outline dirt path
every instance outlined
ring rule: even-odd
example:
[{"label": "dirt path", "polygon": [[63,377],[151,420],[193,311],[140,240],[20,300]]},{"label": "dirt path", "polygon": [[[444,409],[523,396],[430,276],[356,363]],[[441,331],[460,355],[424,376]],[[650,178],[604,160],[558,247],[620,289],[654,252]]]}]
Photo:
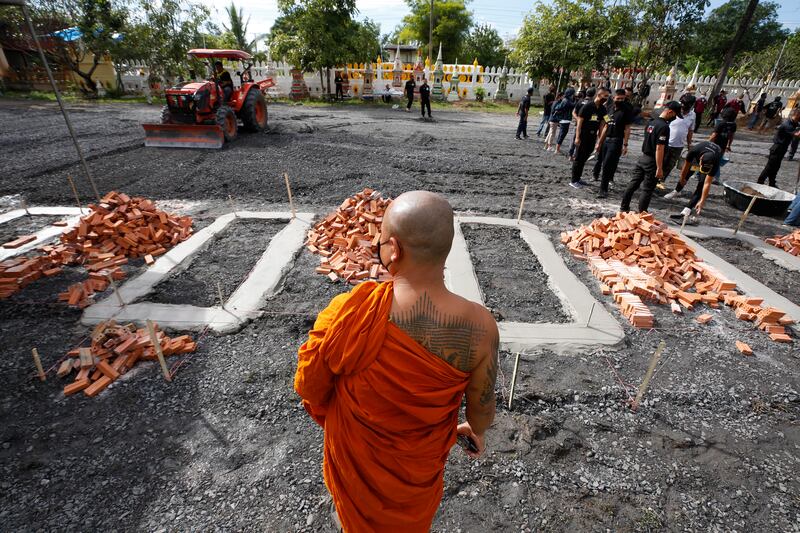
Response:
[{"label": "dirt path", "polygon": [[[434,531],[797,531],[800,520],[800,428],[800,386],[797,344],[780,346],[721,308],[706,327],[693,320],[700,311],[674,317],[666,307],[653,308],[658,329],[638,332],[625,325],[626,338],[619,346],[581,355],[559,355],[543,350],[523,356],[513,410],[505,408],[514,355],[502,352],[497,421],[490,432],[488,456],[472,463],[456,448],[448,461],[443,501],[434,523]],[[148,530],[198,529],[331,532],[321,476],[322,431],[309,419],[291,388],[297,350],[319,310],[346,287],[312,272],[319,259],[303,250],[283,280],[279,291],[265,306],[265,316],[232,335],[202,337],[199,350],[167,384],[155,365],[140,365],[98,398],[62,397],[60,379],[33,380],[30,349],[36,346],[48,367],[87,336],[78,311],[33,297],[36,283],[12,299],[0,302],[0,519],[7,530]],[[615,211],[634,158],[623,160],[611,199],[597,202],[594,188],[575,192],[567,186],[568,160],[543,152],[540,141],[514,141],[514,116],[439,112],[433,124],[384,108],[317,108],[271,105],[271,132],[246,136],[219,152],[143,149],[137,121],[156,117],[157,106],[91,107],[72,116],[94,159],[89,162],[103,191],[113,189],[163,200],[177,200],[204,225],[228,208],[228,194],[240,209],[286,208],[283,172],[289,172],[298,206],[324,213],[354,191],[370,185],[390,195],[421,188],[442,192],[462,212],[515,217],[523,184],[530,184],[524,216],[556,240],[559,232]],[[12,163],[0,170],[0,196],[23,192],[30,205],[72,205],[65,175],[81,176],[53,106],[0,102],[0,156]],[[744,135],[735,142],[730,176],[749,177],[760,171],[768,140]],[[642,408],[634,416],[625,405],[628,393],[622,384],[637,387],[660,340],[668,347]],[[568,266],[622,324],[618,310],[599,290],[587,267],[556,245]],[[706,223],[729,226],[738,214],[714,195],[705,208]],[[515,313],[540,312],[532,297],[511,303],[509,281],[499,299]],[[782,232],[778,221],[751,216],[747,231],[768,235]],[[263,252],[264,238],[253,248],[229,248],[250,262]],[[757,355],[746,359],[734,349],[734,340],[748,341]],[[652,206],[660,218],[679,206],[656,198]],[[784,163],[779,184],[794,178],[797,163]],[[476,252],[484,266],[491,265],[492,247]],[[766,280],[777,266],[764,264]],[[89,190],[79,178],[84,199]],[[642,139],[636,130],[631,147]]]}]

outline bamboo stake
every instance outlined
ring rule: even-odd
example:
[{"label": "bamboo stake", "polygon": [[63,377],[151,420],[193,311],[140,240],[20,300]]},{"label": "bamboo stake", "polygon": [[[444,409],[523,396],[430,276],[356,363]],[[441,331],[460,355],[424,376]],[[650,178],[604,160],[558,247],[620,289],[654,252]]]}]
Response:
[{"label": "bamboo stake", "polygon": [[684,230],[686,224],[689,218],[691,213],[684,215],[683,219],[679,232],[679,234],[682,234]]},{"label": "bamboo stake", "polygon": [[235,218],[238,218],[233,200],[231,195],[228,195],[229,204],[230,204],[232,212]]},{"label": "bamboo stake", "polygon": [[519,223],[521,220],[524,205],[528,188],[528,184],[525,184],[520,204],[517,221]]},{"label": "bamboo stake", "polygon": [[224,310],[225,306],[223,296],[223,294],[220,282],[217,282],[217,291],[220,304],[220,305]]},{"label": "bamboo stake", "polygon": [[591,319],[592,318],[596,303],[597,302],[593,302],[591,307],[589,316],[587,320],[586,327],[587,327],[590,325]]},{"label": "bamboo stake", "polygon": [[79,210],[80,215],[81,214],[83,213],[81,204],[77,190],[71,175],[68,175],[67,178],[72,189],[73,193],[75,197],[76,204]]},{"label": "bamboo stake", "polygon": [[515,353],[515,362],[512,376],[512,380],[509,394],[508,407],[510,410],[512,404],[515,388],[518,369],[520,358],[520,353]]},{"label": "bamboo stake", "polygon": [[111,274],[107,274],[107,278],[109,282],[113,289],[113,291],[118,301],[120,307],[124,307],[126,305],[120,294],[117,286]]},{"label": "bamboo stake", "polygon": [[292,217],[293,220],[296,216],[296,213],[293,201],[292,191],[291,190],[288,173],[285,173],[284,176],[286,186],[289,200]]},{"label": "bamboo stake", "polygon": [[35,365],[37,369],[39,379],[42,381],[46,381],[46,376],[43,369],[39,354],[37,348],[34,347],[32,350],[32,355]]},{"label": "bamboo stake", "polygon": [[735,236],[741,228],[755,203],[758,197],[754,195],[750,203],[740,219],[738,224],[733,233]]},{"label": "bamboo stake", "polygon": [[659,344],[651,360],[643,381],[640,386],[632,406],[632,410],[636,411],[642,398],[648,387],[656,367],[661,357],[661,355],[664,350],[666,345],[665,341],[662,340]]},{"label": "bamboo stake", "polygon": [[171,381],[171,377],[161,348],[160,342],[158,339],[153,322],[148,319],[147,322],[147,327],[151,341],[155,350],[163,374],[166,381]]},{"label": "bamboo stake", "polygon": [[31,214],[28,209],[27,201],[23,198],[22,200],[21,198],[21,205],[25,212],[28,217],[31,217]]}]

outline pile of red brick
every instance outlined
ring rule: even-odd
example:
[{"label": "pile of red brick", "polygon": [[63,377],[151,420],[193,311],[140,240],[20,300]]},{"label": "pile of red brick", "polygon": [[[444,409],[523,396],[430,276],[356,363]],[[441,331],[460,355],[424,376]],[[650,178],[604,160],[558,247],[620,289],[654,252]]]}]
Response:
[{"label": "pile of red brick", "polygon": [[384,212],[392,200],[385,199],[376,191],[366,188],[361,192],[346,199],[335,212],[328,216],[309,231],[306,245],[311,252],[320,255],[320,265],[315,272],[328,276],[333,282],[342,279],[354,285],[369,278],[382,281],[389,279],[389,274],[379,261],[377,251],[381,236],[380,230]]},{"label": "pile of red brick", "polygon": [[[112,320],[97,325],[91,334],[91,348],[77,348],[68,352],[68,358],[63,361],[56,372],[59,377],[68,377],[73,371],[77,372],[74,381],[64,388],[64,395],[71,395],[81,391],[87,396],[91,397],[95,396],[140,361],[152,361],[158,358],[147,329],[137,329],[134,324],[118,325]],[[196,344],[188,335],[172,338],[168,337],[155,326],[157,338],[164,356],[195,352]]]},{"label": "pile of red brick", "polygon": [[187,216],[177,216],[157,209],[151,200],[136,197],[132,198],[122,193],[109,192],[98,205],[91,204],[89,214],[81,218],[77,226],[63,233],[58,243],[42,246],[38,249],[43,255],[32,258],[21,258],[0,262],[0,298],[7,297],[43,275],[56,275],[62,265],[83,265],[89,273],[88,280],[71,285],[67,291],[59,294],[58,299],[82,308],[92,303],[90,299],[94,293],[104,291],[110,283],[110,279],[118,280],[124,278],[125,274],[120,267],[131,259],[143,256],[147,265],[153,264],[155,257],[164,253],[173,246],[192,235],[192,218]]},{"label": "pile of red brick", "polygon": [[[650,214],[619,213],[612,218],[600,218],[571,232],[561,233],[561,240],[575,257],[587,261],[594,276],[602,282],[601,289],[604,294],[612,294],[622,313],[635,327],[648,328],[653,327],[653,316],[645,302],[650,301],[662,304],[670,303],[673,313],[682,313],[682,307],[690,310],[703,303],[716,309],[721,301],[735,308],[737,319],[756,321],[760,329],[768,332],[773,340],[780,342],[792,342],[782,327],[794,323],[785,313],[773,308],[762,309],[759,305],[762,300],[740,296],[736,291],[736,284],[697,257],[694,251],[680,236]],[[697,319],[705,325],[711,320],[711,315],[703,315]]]},{"label": "pile of red brick", "polygon": [[797,230],[792,233],[785,235],[765,239],[765,243],[778,247],[795,256],[800,256],[800,230]]}]

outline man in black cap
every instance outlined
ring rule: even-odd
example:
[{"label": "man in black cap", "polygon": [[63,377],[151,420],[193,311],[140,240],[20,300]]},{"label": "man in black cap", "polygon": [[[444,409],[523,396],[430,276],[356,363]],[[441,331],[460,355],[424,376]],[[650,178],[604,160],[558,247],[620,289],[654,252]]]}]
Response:
[{"label": "man in black cap", "polygon": [[516,115],[519,119],[518,127],[517,129],[515,138],[520,141],[521,135],[526,139],[528,138],[527,131],[527,125],[529,112],[531,104],[531,98],[534,91],[533,87],[529,87],[526,94],[520,102]]},{"label": "man in black cap", "polygon": [[722,157],[722,150],[717,144],[709,141],[702,141],[688,150],[683,165],[678,183],[673,191],[664,196],[669,199],[674,198],[685,186],[692,173],[697,173],[698,183],[690,201],[680,214],[670,215],[673,220],[680,220],[684,217],[690,215],[692,209],[696,209],[696,213],[700,214],[708,197],[714,177],[718,171]]},{"label": "man in black cap", "polygon": [[626,154],[633,116],[633,109],[626,99],[626,89],[616,89],[613,100],[613,104],[606,119],[606,126],[602,133],[598,144],[602,147],[593,169],[593,173],[595,181],[599,179],[602,171],[599,198],[607,198],[609,186],[613,179],[621,156]]},{"label": "man in black cap", "polygon": [[676,101],[669,101],[662,110],[658,118],[652,119],[645,129],[645,134],[642,149],[642,155],[637,162],[632,178],[623,196],[621,204],[620,211],[625,212],[630,211],[630,203],[634,194],[641,186],[642,190],[639,200],[639,212],[647,211],[649,204],[658,181],[664,177],[664,161],[670,133],[669,122],[677,117],[682,119],[682,105]]},{"label": "man in black cap", "polygon": [[581,179],[585,164],[591,154],[599,150],[600,146],[597,142],[599,130],[605,130],[606,103],[609,93],[608,89],[602,87],[596,90],[594,99],[584,104],[578,113],[576,118],[575,149],[570,186],[577,189],[584,188],[587,184]]},{"label": "man in black cap", "polygon": [[778,127],[775,134],[766,165],[758,179],[758,183],[763,184],[768,178],[770,187],[776,187],[776,177],[781,165],[783,158],[786,153],[793,138],[800,137],[800,108],[794,108],[790,113],[788,118]]}]

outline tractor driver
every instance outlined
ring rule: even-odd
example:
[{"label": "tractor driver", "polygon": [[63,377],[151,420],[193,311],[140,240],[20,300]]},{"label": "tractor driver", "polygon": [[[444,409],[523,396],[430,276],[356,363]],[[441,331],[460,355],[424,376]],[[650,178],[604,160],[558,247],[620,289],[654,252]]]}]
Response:
[{"label": "tractor driver", "polygon": [[217,60],[214,64],[216,82],[223,92],[223,102],[226,103],[229,101],[233,91],[233,83],[232,78],[229,72],[223,68],[223,63]]}]

